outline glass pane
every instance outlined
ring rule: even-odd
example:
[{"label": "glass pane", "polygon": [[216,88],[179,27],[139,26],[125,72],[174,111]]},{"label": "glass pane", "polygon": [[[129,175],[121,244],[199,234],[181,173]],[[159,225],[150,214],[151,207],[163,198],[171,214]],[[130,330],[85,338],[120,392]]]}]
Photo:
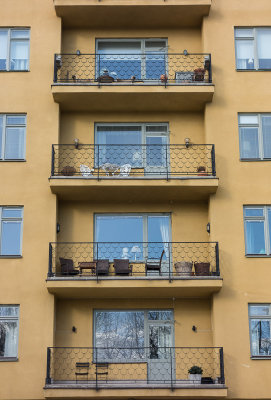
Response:
[{"label": "glass pane", "polygon": [[151,80],[159,80],[162,74],[166,74],[166,64],[167,56],[163,53],[153,52],[146,54],[146,71],[144,71],[145,78]]},{"label": "glass pane", "polygon": [[[163,257],[163,261],[169,258],[170,244],[171,239],[170,236],[170,230],[169,226],[170,224],[170,220],[169,216],[148,216],[148,258],[159,260],[161,256],[162,251],[165,250],[165,254]],[[150,242],[154,242],[153,244]]]},{"label": "glass pane", "polygon": [[167,133],[168,129],[169,128],[165,125],[147,125],[146,128],[146,132],[151,133]]},{"label": "glass pane", "polygon": [[30,34],[30,30],[29,29],[17,30],[12,29],[11,32],[11,36],[12,40],[14,38],[18,38],[16,39],[21,38],[19,39],[29,38]]},{"label": "glass pane", "polygon": [[251,322],[251,333],[252,351],[252,355],[270,355],[271,353],[271,349],[270,326],[270,320],[264,319],[252,319]]},{"label": "glass pane", "polygon": [[24,140],[25,128],[6,128],[6,132],[5,153],[5,159],[23,159],[24,157]]},{"label": "glass pane", "polygon": [[120,311],[95,311],[95,345],[99,348],[97,352],[97,359],[102,360],[113,360],[117,361],[128,360],[135,360],[144,358],[144,311],[126,311],[128,312]]},{"label": "glass pane", "polygon": [[246,221],[246,248],[247,254],[266,254],[265,244],[264,227],[264,221]]},{"label": "glass pane", "polygon": [[253,29],[248,29],[238,28],[236,29],[235,30],[235,37],[252,37],[253,39]]},{"label": "glass pane", "polygon": [[245,216],[248,217],[254,217],[263,216],[263,208],[245,208]]},{"label": "glass pane", "polygon": [[161,320],[159,321],[166,320],[173,320],[173,311],[167,310],[165,311],[149,311],[148,314],[148,319],[151,320]]},{"label": "glass pane", "polygon": [[271,45],[270,47],[271,39],[271,29],[257,29],[257,45],[258,55],[259,65],[259,69],[271,69]]},{"label": "glass pane", "polygon": [[3,357],[16,357],[17,355],[18,337],[18,325],[17,321],[2,321],[4,320],[0,321],[0,356]]},{"label": "glass pane", "polygon": [[22,216],[22,209],[20,208],[3,208],[2,214],[2,218],[21,218]]},{"label": "glass pane", "polygon": [[16,40],[12,40],[11,43],[10,47],[11,51],[10,60],[10,69],[13,70],[27,70],[28,68],[28,55],[29,41]]},{"label": "glass pane", "polygon": [[6,30],[0,30],[0,70],[6,70],[7,68],[7,56],[8,38],[8,31]]},{"label": "glass pane", "polygon": [[21,253],[20,245],[21,239],[21,222],[13,221],[2,221],[2,227],[1,248],[1,255],[20,255]]},{"label": "glass pane", "polygon": [[240,147],[241,158],[249,159],[254,158],[259,158],[259,153],[258,132],[258,128],[242,127],[240,127],[240,142],[241,149]]},{"label": "glass pane", "polygon": [[251,124],[255,125],[256,123],[258,126],[258,115],[239,115],[239,120],[240,124]]},{"label": "glass pane", "polygon": [[19,310],[18,306],[0,306],[0,317],[14,317],[18,316],[19,312]]},{"label": "glass pane", "polygon": [[0,159],[2,159],[2,148],[3,132],[3,123],[4,119],[3,116],[0,115]]},{"label": "glass pane", "polygon": [[270,306],[269,304],[267,305],[250,305],[249,308],[251,317],[252,316],[261,316],[266,315],[266,316],[270,315]]},{"label": "glass pane", "polygon": [[7,115],[7,125],[25,125],[26,117],[27,116],[21,115]]},{"label": "glass pane", "polygon": [[[161,167],[166,167],[168,163],[167,156],[167,137],[165,136],[147,136],[146,139],[147,148],[146,149],[146,156],[147,166],[156,167],[154,166]],[[156,171],[159,172],[159,168]]]},{"label": "glass pane", "polygon": [[237,69],[255,69],[254,62],[254,48],[253,41],[251,40],[237,40],[236,43],[237,66]]},{"label": "glass pane", "polygon": [[166,47],[166,41],[164,40],[146,40],[145,43],[145,49],[149,51],[165,51]]},{"label": "glass pane", "polygon": [[170,348],[172,345],[172,327],[170,326],[165,326],[161,325],[163,326],[150,326],[149,329],[149,337],[150,355],[150,359],[162,359],[169,358],[170,356]]},{"label": "glass pane", "polygon": [[270,115],[268,116],[262,116],[262,126],[263,140],[263,144],[264,158],[271,158],[271,117]]}]

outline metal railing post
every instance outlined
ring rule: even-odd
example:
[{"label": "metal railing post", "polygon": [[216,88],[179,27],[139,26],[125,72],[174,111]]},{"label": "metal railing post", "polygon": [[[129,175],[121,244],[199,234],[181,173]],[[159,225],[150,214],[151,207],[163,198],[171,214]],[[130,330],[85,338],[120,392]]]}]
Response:
[{"label": "metal railing post", "polygon": [[[99,243],[97,241],[96,243],[97,249],[96,254],[96,258],[97,262],[99,258],[98,251],[98,247]],[[96,267],[96,278],[97,284],[99,281],[98,276],[98,272]]]},{"label": "metal railing post", "polygon": [[225,384],[224,366],[224,361],[223,348],[220,348],[219,350],[220,366],[220,382],[221,384]]},{"label": "metal railing post", "polygon": [[174,391],[173,382],[173,360],[172,351],[172,347],[170,347],[170,365],[171,381],[171,391]]},{"label": "metal railing post", "polygon": [[54,145],[52,145],[52,153],[51,168],[51,176],[54,176],[54,168],[55,158],[55,154]]},{"label": "metal railing post", "polygon": [[48,347],[47,350],[47,366],[46,375],[46,379],[45,383],[46,385],[51,384],[50,370],[51,356],[51,348]]},{"label": "metal railing post", "polygon": [[168,253],[169,269],[169,283],[173,282],[172,281],[171,266],[171,251],[170,244],[168,241]]},{"label": "metal railing post", "polygon": [[218,242],[216,242],[215,249],[216,266],[216,275],[219,276],[220,276],[220,272],[219,257],[219,246]]},{"label": "metal railing post", "polygon": [[54,83],[57,83],[57,74],[56,59],[57,55],[55,53],[54,58],[54,76],[53,80],[54,78]]},{"label": "metal railing post", "polygon": [[99,148],[99,144],[96,145],[97,147],[98,152],[97,150],[98,154],[97,157],[98,159],[98,182],[100,179],[100,161]]},{"label": "metal railing post", "polygon": [[166,151],[166,165],[167,177],[167,181],[169,180],[169,176],[168,165],[168,146],[169,146],[167,143],[165,146],[164,144]]},{"label": "metal railing post", "polygon": [[96,391],[98,391],[98,372],[97,365],[98,355],[97,357],[98,348],[96,347],[94,348],[95,354],[95,379]]},{"label": "metal railing post", "polygon": [[216,176],[216,172],[215,159],[215,146],[213,143],[211,153],[212,169],[212,175],[215,176]]},{"label": "metal railing post", "polygon": [[52,245],[53,244],[49,243],[49,259],[48,274],[48,278],[53,277],[52,262],[52,253],[53,253],[52,249]]},{"label": "metal railing post", "polygon": [[209,83],[212,83],[212,69],[211,58],[211,54],[209,54],[209,62],[210,60],[209,67]]}]

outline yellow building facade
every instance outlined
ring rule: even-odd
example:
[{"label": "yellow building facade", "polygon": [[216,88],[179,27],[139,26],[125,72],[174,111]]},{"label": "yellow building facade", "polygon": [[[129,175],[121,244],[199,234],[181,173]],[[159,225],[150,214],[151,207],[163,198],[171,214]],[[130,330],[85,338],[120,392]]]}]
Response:
[{"label": "yellow building facade", "polygon": [[79,399],[271,399],[271,297],[269,284],[271,247],[271,202],[269,176],[271,153],[271,107],[269,83],[271,70],[271,4],[267,0],[62,0],[0,0],[0,164],[2,185],[0,207],[0,400]]}]

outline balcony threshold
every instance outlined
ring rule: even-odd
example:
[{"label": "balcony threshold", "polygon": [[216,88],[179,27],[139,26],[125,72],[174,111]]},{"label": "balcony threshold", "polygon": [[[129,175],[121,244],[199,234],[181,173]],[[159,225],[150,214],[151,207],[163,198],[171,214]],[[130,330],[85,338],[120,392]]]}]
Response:
[{"label": "balcony threshold", "polygon": [[[47,277],[47,281],[98,281],[104,280],[109,281],[124,280],[148,280],[153,281],[157,280],[162,281],[166,280],[166,281],[170,280],[168,276],[130,276],[108,276],[104,277],[99,275],[98,280],[96,276],[85,276],[75,277],[71,276],[67,277],[63,276],[56,276],[52,277]],[[196,276],[192,277],[178,276],[171,276],[170,279],[175,281],[176,280],[187,281],[187,280],[191,281],[198,280],[222,280],[221,276]]]},{"label": "balcony threshold", "polygon": [[197,176],[193,175],[177,176],[173,176],[169,174],[168,178],[165,176],[127,176],[129,177],[123,176],[99,176],[101,177],[93,176],[86,177],[80,176],[65,176],[61,175],[57,176],[50,176],[49,180],[50,179],[65,179],[72,180],[70,179],[95,180],[140,180],[162,180],[164,181],[170,179],[171,180],[182,180],[195,179],[199,180],[212,179],[219,179],[215,176],[210,175],[206,176]]},{"label": "balcony threshold", "polygon": [[[128,388],[137,389],[141,388],[144,389],[162,389],[166,388],[181,389],[227,389],[226,385],[222,384],[199,384],[191,383],[187,380],[180,380],[175,382],[171,385],[170,383],[160,383],[162,382],[154,383],[149,383],[145,381],[132,380],[130,381],[112,381],[105,383],[98,382],[99,389],[114,389],[112,388],[121,389],[130,389]],[[96,388],[96,383],[94,380],[93,382],[89,381],[86,383],[75,383],[72,381],[65,381],[67,382],[55,383],[45,385],[44,389],[91,389]]]}]

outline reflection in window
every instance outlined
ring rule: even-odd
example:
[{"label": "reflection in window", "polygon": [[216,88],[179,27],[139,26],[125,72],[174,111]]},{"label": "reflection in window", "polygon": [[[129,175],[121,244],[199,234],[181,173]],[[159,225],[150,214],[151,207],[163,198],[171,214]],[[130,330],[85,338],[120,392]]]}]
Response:
[{"label": "reflection in window", "polygon": [[0,29],[0,70],[5,71],[25,71],[29,69],[29,49],[30,29],[5,28],[7,29]]},{"label": "reflection in window", "polygon": [[246,255],[270,255],[271,248],[270,243],[271,214],[271,207],[267,206],[261,206],[263,207],[255,206],[244,206],[245,231],[246,251]]},{"label": "reflection in window", "polygon": [[26,116],[17,114],[13,115],[5,114],[0,114],[0,159],[5,160],[23,160],[25,157],[25,142],[26,120]]},{"label": "reflection in window", "polygon": [[240,148],[240,155],[241,159],[255,159],[260,160],[267,159],[271,159],[271,114],[239,114],[239,126]]},{"label": "reflection in window", "polygon": [[22,214],[23,210],[22,207],[0,207],[1,223],[1,230],[0,255],[4,256],[15,255],[21,255],[21,250],[22,228]]},{"label": "reflection in window", "polygon": [[17,357],[18,339],[18,326],[19,306],[7,306],[1,305],[0,308],[0,357]]},{"label": "reflection in window", "polygon": [[270,303],[265,305],[249,305],[250,328],[251,346],[252,356],[271,356],[271,322]]}]

